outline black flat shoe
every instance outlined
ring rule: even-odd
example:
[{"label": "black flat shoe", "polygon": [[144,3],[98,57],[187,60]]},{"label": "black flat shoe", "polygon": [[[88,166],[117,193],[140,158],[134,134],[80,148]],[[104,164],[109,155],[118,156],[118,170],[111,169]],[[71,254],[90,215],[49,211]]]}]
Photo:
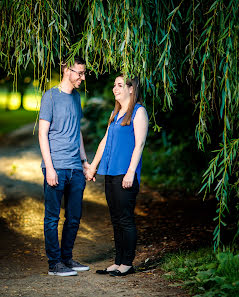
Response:
[{"label": "black flat shoe", "polygon": [[107,268],[103,270],[97,270],[96,273],[98,274],[105,275],[111,273],[109,272],[114,272],[112,271],[107,271]]},{"label": "black flat shoe", "polygon": [[134,270],[133,265],[128,271],[124,272],[123,273],[118,270],[112,271],[109,272],[109,275],[112,276],[126,276],[126,275],[135,273],[135,268]]}]

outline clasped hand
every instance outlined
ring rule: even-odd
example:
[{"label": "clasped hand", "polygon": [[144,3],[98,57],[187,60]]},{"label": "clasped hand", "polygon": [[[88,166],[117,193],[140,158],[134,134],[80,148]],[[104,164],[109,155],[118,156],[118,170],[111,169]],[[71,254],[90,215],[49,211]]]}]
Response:
[{"label": "clasped hand", "polygon": [[[96,179],[95,175],[97,171],[95,167],[94,167],[88,163],[85,163],[83,167],[83,170],[86,180],[89,181],[93,180],[95,183]],[[124,189],[132,187],[134,179],[135,173],[134,171],[128,170],[128,171],[124,177],[122,182],[122,186]]]},{"label": "clasped hand", "polygon": [[83,170],[86,180],[89,181],[93,180],[95,183],[96,179],[95,175],[97,170],[95,169],[97,168],[93,168],[92,165],[88,164],[90,163],[85,163],[83,167]]}]

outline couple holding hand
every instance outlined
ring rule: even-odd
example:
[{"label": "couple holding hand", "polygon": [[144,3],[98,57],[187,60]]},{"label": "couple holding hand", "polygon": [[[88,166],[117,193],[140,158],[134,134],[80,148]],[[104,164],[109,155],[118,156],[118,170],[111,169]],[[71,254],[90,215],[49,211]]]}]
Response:
[{"label": "couple holding hand", "polygon": [[[78,271],[88,271],[89,267],[72,260],[72,252],[82,213],[82,199],[86,180],[95,180],[95,174],[105,175],[105,193],[113,227],[116,254],[114,262],[111,266],[102,270],[96,270],[97,274],[108,274],[112,276],[124,276],[135,272],[132,265],[135,255],[137,233],[134,218],[134,209],[139,188],[142,159],[142,153],[147,135],[148,125],[147,113],[142,104],[139,92],[139,82],[137,78],[132,79],[119,75],[115,80],[113,91],[115,98],[115,107],[110,116],[106,132],[98,147],[96,154],[91,164],[87,161],[82,134],[80,128],[80,121],[82,114],[80,96],[76,90],[85,78],[85,61],[79,57],[74,57],[74,65],[69,67],[65,61],[61,64],[63,77],[60,85],[49,90],[42,97],[39,119],[39,141],[43,159],[41,165],[44,177],[44,186],[45,208],[44,227],[45,245],[49,266],[48,275],[70,276],[76,275]],[[63,195],[65,204],[65,220],[62,233],[61,247],[59,246],[58,233],[58,225],[61,203]]]}]

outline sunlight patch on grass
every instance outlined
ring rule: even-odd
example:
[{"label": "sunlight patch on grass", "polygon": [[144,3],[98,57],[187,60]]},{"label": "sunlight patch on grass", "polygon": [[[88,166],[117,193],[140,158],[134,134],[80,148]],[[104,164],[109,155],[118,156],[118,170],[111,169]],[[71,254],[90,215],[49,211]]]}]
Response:
[{"label": "sunlight patch on grass", "polygon": [[41,98],[42,97],[41,94],[34,93],[30,93],[23,96],[23,106],[25,110],[32,111],[38,111],[40,110],[40,106]]},{"label": "sunlight patch on grass", "polygon": [[18,91],[18,93],[14,93],[0,92],[0,108],[8,108],[10,110],[18,110],[21,105],[21,95]]},{"label": "sunlight patch on grass", "polygon": [[[21,104],[21,95],[18,91],[18,93],[14,93],[0,92],[0,108],[3,109],[13,110],[17,110],[20,108]],[[40,93],[28,93],[23,96],[23,106],[25,110],[33,111],[37,111],[40,109],[41,95]]]},{"label": "sunlight patch on grass", "polygon": [[3,135],[8,133],[25,125],[26,124],[33,123],[36,121],[37,117],[37,112],[35,111],[27,111],[22,109],[9,111],[0,109],[0,135]]}]

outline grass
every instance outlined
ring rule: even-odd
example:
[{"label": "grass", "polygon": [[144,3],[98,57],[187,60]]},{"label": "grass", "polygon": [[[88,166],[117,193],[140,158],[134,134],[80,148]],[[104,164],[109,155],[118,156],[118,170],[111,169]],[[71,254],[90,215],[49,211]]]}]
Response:
[{"label": "grass", "polygon": [[30,123],[35,122],[35,121],[37,117],[37,112],[35,111],[27,111],[23,109],[22,109],[11,111],[1,110],[0,108],[0,136],[2,136],[26,124]]},{"label": "grass", "polygon": [[169,254],[165,256],[163,261],[162,268],[169,273],[164,274],[169,278],[176,280],[186,280],[199,269],[204,269],[208,268],[208,263],[212,263],[215,259],[215,255],[212,249],[204,248],[206,249],[199,249],[198,251],[190,252],[181,252],[174,254]]},{"label": "grass", "polygon": [[182,252],[175,254],[170,254],[165,256],[162,262],[161,268],[166,272],[164,276],[169,279],[183,282],[184,286],[191,289],[191,293],[198,297],[225,296],[235,297],[239,296],[239,254],[234,254],[229,251],[222,252],[218,254],[215,254],[212,249],[206,248],[202,248],[197,251],[191,252]]}]

